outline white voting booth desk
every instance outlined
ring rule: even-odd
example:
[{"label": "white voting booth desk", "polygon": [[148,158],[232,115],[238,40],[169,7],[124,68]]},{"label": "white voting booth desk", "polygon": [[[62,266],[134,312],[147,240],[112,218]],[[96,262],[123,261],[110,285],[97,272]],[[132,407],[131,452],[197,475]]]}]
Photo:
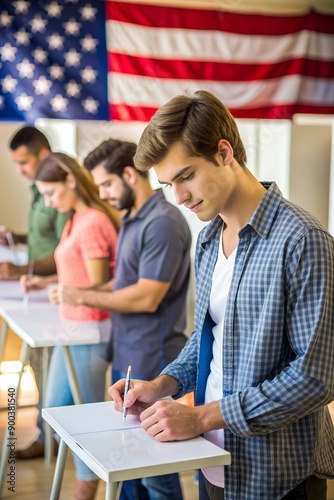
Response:
[{"label": "white voting booth desk", "polygon": [[102,402],[72,406],[42,409],[42,416],[61,438],[50,499],[55,500],[59,499],[68,446],[101,479],[106,482],[106,500],[114,500],[118,497],[116,483],[128,480],[172,473],[206,467],[230,464],[231,458],[229,453],[201,437],[185,441],[179,441],[160,443],[146,433],[141,427],[139,417],[128,415],[124,424],[122,422],[122,413],[116,411],[112,402]]},{"label": "white voting booth desk", "polygon": [[[59,307],[49,303],[46,290],[30,293],[28,304],[24,303],[22,290],[19,281],[0,281],[0,316],[3,320],[0,342],[0,361],[1,361],[9,327],[22,341],[22,346],[20,358],[21,364],[15,395],[15,409],[18,401],[23,369],[29,358],[30,349],[35,348],[45,349],[60,345],[64,351],[65,359],[75,406],[42,409],[43,418],[57,433],[61,438],[50,499],[54,500],[59,498],[68,446],[106,483],[106,500],[116,500],[116,483],[126,480],[189,470],[198,468],[230,464],[230,454],[201,437],[186,441],[163,443],[157,442],[141,429],[139,419],[131,415],[127,416],[126,423],[122,425],[122,414],[115,411],[112,402],[83,404],[69,349],[70,345],[95,344],[100,342],[99,326],[98,322],[85,323],[64,320],[59,315]],[[9,449],[7,443],[12,438],[8,427],[5,434],[1,457],[0,476],[0,498],[8,466]],[[8,261],[24,264],[24,254],[12,253],[10,249],[0,246],[0,262]],[[50,448],[51,434],[49,431],[46,443],[46,460],[50,463],[51,453]]]},{"label": "white voting booth desk", "polygon": [[[20,357],[21,365],[15,395],[15,410],[17,407],[23,370],[29,358],[30,349],[35,348],[46,349],[50,347],[60,346],[63,350],[72,393],[75,404],[83,403],[71,357],[69,347],[73,345],[96,344],[100,342],[100,331],[99,322],[78,322],[65,320],[59,316],[59,306],[49,303],[47,290],[29,293],[29,303],[24,303],[24,295],[19,281],[8,281],[0,280],[0,316],[3,320],[0,342],[0,360],[1,362],[9,328],[22,340],[22,345]],[[9,428],[7,427],[2,450],[0,472],[0,497],[8,465],[9,448],[7,444],[11,437]],[[47,432],[46,447],[46,461],[50,463],[51,455],[51,441],[50,432]],[[3,253],[4,247],[0,247],[0,261],[4,262]],[[44,355],[42,360],[48,362],[48,356]],[[46,365],[44,380],[46,380],[47,367]]]}]

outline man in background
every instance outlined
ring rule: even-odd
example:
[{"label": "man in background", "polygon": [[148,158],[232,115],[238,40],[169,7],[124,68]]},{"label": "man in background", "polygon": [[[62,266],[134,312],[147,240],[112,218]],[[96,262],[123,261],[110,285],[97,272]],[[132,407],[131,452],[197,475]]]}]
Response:
[{"label": "man in background", "polygon": [[[41,131],[32,126],[25,126],[18,131],[11,140],[9,146],[12,152],[12,158],[17,167],[17,172],[31,182],[32,200],[30,210],[28,235],[20,235],[3,226],[0,232],[0,244],[8,245],[8,232],[12,235],[14,243],[27,243],[29,261],[33,263],[33,270],[35,274],[44,275],[54,274],[56,271],[53,253],[59,241],[65,223],[67,219],[67,214],[58,213],[55,209],[45,206],[43,198],[33,181],[40,162],[51,150],[49,141]],[[29,265],[17,265],[8,262],[0,263],[0,279],[18,279],[23,274],[28,272]]]},{"label": "man in background", "polygon": [[[128,366],[132,366],[133,378],[148,380],[158,375],[169,362],[175,359],[187,340],[184,331],[186,324],[186,299],[189,280],[191,235],[187,222],[178,208],[166,201],[162,190],[153,191],[147,173],[141,173],[134,166],[133,159],[136,149],[136,144],[111,139],[104,142],[88,155],[84,162],[100,191],[100,197],[119,210],[125,210],[118,242],[115,277],[109,290],[88,290],[64,286],[59,292],[59,300],[72,305],[85,305],[112,311],[112,337],[109,353],[112,364],[112,378],[113,382],[125,376]],[[138,481],[133,483],[136,498],[175,500],[183,499],[178,474],[169,474],[141,480],[149,492],[149,498]],[[125,487],[122,498],[133,498],[130,491],[129,497]]]},{"label": "man in background", "polygon": [[[12,138],[9,145],[12,152],[12,158],[17,167],[18,173],[27,179],[31,184],[32,199],[29,217],[29,228],[27,236],[14,233],[7,228],[2,227],[0,233],[0,244],[8,244],[8,233],[11,233],[14,243],[27,243],[29,264],[23,266],[7,262],[0,263],[0,280],[19,279],[21,275],[28,272],[29,265],[33,266],[33,273],[41,275],[53,275],[56,271],[53,253],[60,239],[68,214],[60,213],[50,207],[45,206],[43,198],[33,181],[40,162],[51,150],[49,142],[43,133],[32,126],[26,126],[18,130]],[[25,450],[17,450],[16,459],[28,459],[43,456],[44,452],[44,440],[43,421],[40,411],[36,426],[40,429],[40,434],[37,440]],[[30,363],[34,371],[39,392],[39,411],[41,410],[43,397],[42,356],[40,349],[32,349],[30,356]]]}]

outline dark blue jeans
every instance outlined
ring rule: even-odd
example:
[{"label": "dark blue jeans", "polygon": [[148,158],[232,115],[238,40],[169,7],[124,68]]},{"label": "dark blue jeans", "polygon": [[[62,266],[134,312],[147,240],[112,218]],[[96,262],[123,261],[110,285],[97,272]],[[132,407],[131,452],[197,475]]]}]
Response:
[{"label": "dark blue jeans", "polygon": [[[305,480],[283,497],[282,500],[326,500],[327,492],[327,481],[312,475]],[[209,483],[205,478],[201,471],[199,473],[199,500],[223,500],[224,496],[224,490]]]},{"label": "dark blue jeans", "polygon": [[[145,478],[140,480],[126,481],[123,484],[120,500],[182,500],[183,496],[178,473]],[[125,378],[127,373],[112,369],[112,383],[114,383],[121,378]],[[141,379],[137,375],[132,378]]]}]

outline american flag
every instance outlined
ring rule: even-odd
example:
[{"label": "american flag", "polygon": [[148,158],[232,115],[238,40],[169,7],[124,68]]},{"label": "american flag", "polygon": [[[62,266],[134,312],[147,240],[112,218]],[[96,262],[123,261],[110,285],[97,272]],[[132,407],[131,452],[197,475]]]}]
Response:
[{"label": "american flag", "polygon": [[40,117],[74,119],[108,119],[107,72],[107,58],[105,32],[105,4],[101,1],[90,2],[75,0],[52,1],[0,0],[0,115],[2,119],[23,120],[31,122]]},{"label": "american flag", "polygon": [[311,113],[334,114],[334,16],[313,11],[296,15],[254,14],[222,10],[218,4],[209,8],[189,8],[169,6],[158,0],[151,4],[116,1],[53,0],[49,1],[0,0],[0,111],[2,119],[17,119],[31,121],[38,117],[135,121],[148,121],[157,109],[175,95],[188,90],[207,89],[217,95],[237,118],[290,118],[295,113]]},{"label": "american flag", "polygon": [[217,95],[237,118],[289,118],[295,113],[334,113],[334,16],[311,11],[300,15],[269,15],[224,11],[217,6],[210,8],[181,8],[133,3],[110,1],[107,5],[107,34],[110,75],[109,82],[109,98],[113,117],[123,120],[148,120],[157,109],[175,95],[191,90],[206,89]]}]

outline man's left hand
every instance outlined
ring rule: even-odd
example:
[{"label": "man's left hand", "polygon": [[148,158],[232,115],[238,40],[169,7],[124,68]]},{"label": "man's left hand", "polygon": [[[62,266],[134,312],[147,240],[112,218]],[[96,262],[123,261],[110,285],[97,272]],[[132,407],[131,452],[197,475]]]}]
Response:
[{"label": "man's left hand", "polygon": [[160,400],[142,412],[140,416],[142,423],[142,428],[152,437],[161,442],[165,441],[186,440],[196,437],[202,433],[200,411],[200,407],[195,408],[187,406],[183,404],[169,401]]}]

